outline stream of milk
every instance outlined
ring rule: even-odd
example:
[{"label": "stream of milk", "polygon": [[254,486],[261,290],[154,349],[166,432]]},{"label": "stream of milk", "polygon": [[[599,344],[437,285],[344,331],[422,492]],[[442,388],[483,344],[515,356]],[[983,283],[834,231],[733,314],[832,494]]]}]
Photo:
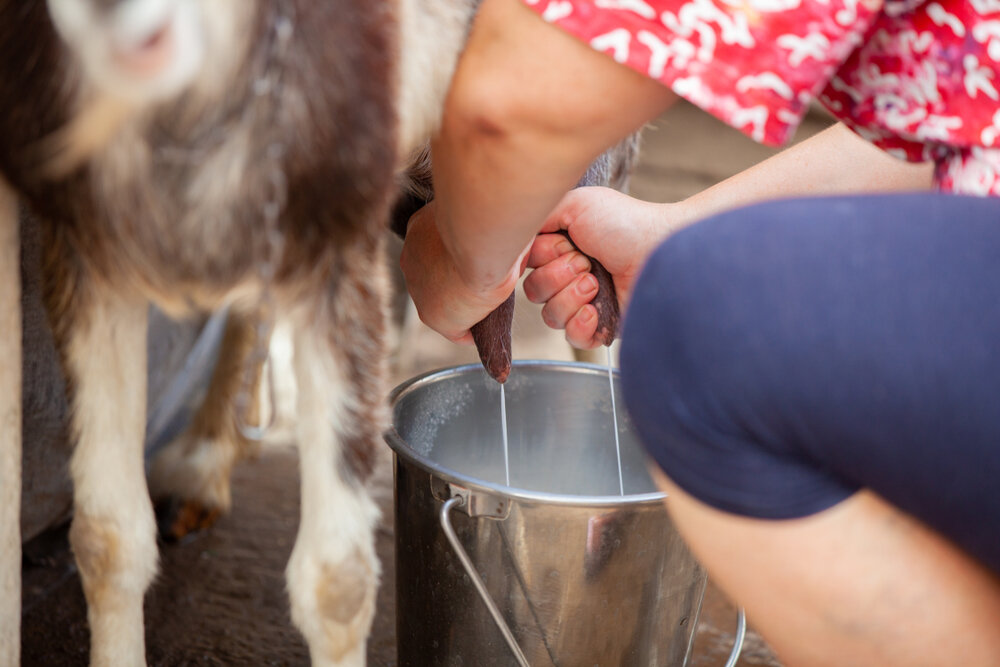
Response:
[{"label": "stream of milk", "polygon": [[500,394],[501,398],[501,422],[503,445],[506,486],[510,487],[510,473],[508,443],[507,420],[506,410],[505,391],[505,384],[500,385],[501,390]]},{"label": "stream of milk", "polygon": [[615,395],[613,375],[611,345],[606,346],[607,354],[607,363],[611,402],[613,419],[614,435],[617,461],[620,495],[624,496],[624,491],[621,452]]},{"label": "stream of milk", "polygon": [[[622,465],[621,450],[615,393],[611,347],[607,345],[607,365],[612,412],[618,478],[620,495],[624,497],[624,489]],[[506,487],[510,485],[510,474],[509,451],[505,390],[505,384],[500,384],[500,390],[501,425]]]}]

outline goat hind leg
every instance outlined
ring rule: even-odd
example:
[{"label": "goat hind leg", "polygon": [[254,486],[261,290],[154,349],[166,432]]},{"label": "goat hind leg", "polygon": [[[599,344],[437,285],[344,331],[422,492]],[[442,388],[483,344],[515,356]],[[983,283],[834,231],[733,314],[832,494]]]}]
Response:
[{"label": "goat hind leg", "polygon": [[18,209],[16,198],[4,181],[0,178],[0,667],[12,667],[20,663],[21,561],[20,515],[22,460],[21,374],[22,368],[20,296]]},{"label": "goat hind leg", "polygon": [[373,618],[379,567],[374,545],[374,529],[379,513],[363,483],[368,463],[358,464],[359,459],[372,455],[381,431],[381,334],[372,332],[363,336],[364,342],[337,334],[342,349],[353,350],[354,355],[332,349],[331,336],[315,321],[297,327],[295,341],[295,368],[298,385],[298,433],[302,486],[299,534],[287,570],[293,620],[309,644],[313,665],[352,667],[364,665],[366,642]]},{"label": "goat hind leg", "polygon": [[145,425],[147,304],[143,300],[122,298],[105,289],[84,294],[82,290],[64,302],[73,304],[70,312],[50,312],[63,352],[73,396],[73,428],[77,439],[70,466],[74,487],[74,515],[69,536],[87,600],[91,639],[91,666],[145,665],[143,594],[155,575],[157,560],[154,516],[145,481],[143,446]]},{"label": "goat hind leg", "polygon": [[[209,526],[231,507],[231,471],[237,461],[252,451],[253,446],[237,427],[236,400],[240,392],[246,392],[250,402],[244,420],[256,423],[260,406],[256,400],[261,379],[263,363],[258,363],[251,369],[246,368],[256,340],[256,333],[252,319],[239,312],[231,311],[228,317],[218,359],[205,399],[188,428],[154,457],[149,476],[150,492],[156,503],[161,535],[169,541]],[[248,370],[251,377],[246,381]]]}]

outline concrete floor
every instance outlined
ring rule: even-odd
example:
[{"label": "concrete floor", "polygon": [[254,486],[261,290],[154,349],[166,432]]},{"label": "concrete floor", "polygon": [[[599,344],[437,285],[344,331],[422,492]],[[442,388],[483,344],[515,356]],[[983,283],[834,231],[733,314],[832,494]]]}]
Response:
[{"label": "concrete floor", "polygon": [[[294,540],[298,508],[297,458],[280,431],[258,459],[240,464],[234,476],[234,510],[207,532],[161,550],[161,573],[146,598],[147,655],[150,665],[307,665],[309,654],[290,622],[282,572]],[[697,110],[683,105],[671,111],[645,134],[642,164],[633,182],[633,194],[650,200],[674,202],[772,154]],[[66,542],[65,527],[45,534],[27,546],[24,559],[23,632],[23,665],[72,666],[86,664],[88,638],[85,603]],[[372,486],[384,514],[378,532],[378,550],[384,568],[375,623],[369,647],[369,664],[378,667],[396,666],[393,597],[394,588],[391,460],[387,449],[383,451]],[[710,584],[697,631],[692,667],[716,667],[724,664],[735,630],[735,608]],[[476,361],[474,350],[451,345],[417,323],[406,336],[393,372],[397,382],[429,369]],[[559,334],[542,327],[536,308],[521,298],[514,324],[514,358],[571,359],[572,353]],[[780,665],[762,639],[751,629],[739,665]],[[812,133],[828,122],[823,116],[810,117],[799,137]]]}]

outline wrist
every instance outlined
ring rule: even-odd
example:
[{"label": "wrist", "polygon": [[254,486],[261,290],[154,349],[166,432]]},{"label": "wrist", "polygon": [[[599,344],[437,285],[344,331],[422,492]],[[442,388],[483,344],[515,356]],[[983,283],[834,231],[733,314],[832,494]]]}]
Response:
[{"label": "wrist", "polygon": [[468,260],[464,261],[453,258],[453,268],[456,278],[467,291],[474,294],[488,294],[496,292],[512,284],[512,269],[493,266],[490,260],[480,261]]},{"label": "wrist", "polygon": [[698,201],[696,197],[692,197],[678,202],[657,204],[659,208],[657,217],[659,221],[656,231],[660,240],[710,215]]},{"label": "wrist", "polygon": [[642,237],[641,245],[637,249],[638,253],[642,255],[642,262],[651,253],[668,237],[697,220],[697,215],[692,208],[688,208],[685,201],[675,203],[646,203],[645,215],[639,219],[645,220],[645,231]]},{"label": "wrist", "polygon": [[507,298],[516,287],[520,272],[517,266],[511,267],[505,272],[499,275],[475,268],[466,272],[462,272],[456,263],[454,267],[456,279],[468,296],[470,302],[475,303],[484,308],[492,308]]},{"label": "wrist", "polygon": [[495,295],[502,294],[504,299],[515,288],[531,245],[531,241],[515,256],[509,260],[504,258],[518,251],[505,252],[495,248],[491,251],[480,243],[477,248],[463,251],[460,247],[452,248],[445,242],[446,250],[456,279],[470,294]]}]

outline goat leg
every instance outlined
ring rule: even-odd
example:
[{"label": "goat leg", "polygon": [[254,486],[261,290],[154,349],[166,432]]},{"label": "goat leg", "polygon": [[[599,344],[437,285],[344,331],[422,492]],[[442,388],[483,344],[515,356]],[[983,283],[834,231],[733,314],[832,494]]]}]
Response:
[{"label": "goat leg", "polygon": [[[364,667],[367,640],[375,610],[375,596],[380,569],[373,538],[379,512],[364,483],[370,477],[385,421],[384,392],[385,283],[384,268],[377,260],[383,248],[357,248],[346,254],[351,258],[328,290],[318,290],[315,303],[290,313],[298,400],[296,425],[301,477],[300,525],[298,535],[286,571],[293,621],[306,638],[315,667]],[[365,303],[364,312],[327,306],[331,303]]]},{"label": "goat leg", "polygon": [[95,289],[95,281],[60,237],[58,226],[49,225],[45,242],[44,270],[46,305],[65,369],[73,406],[73,431],[76,441],[70,463],[74,497],[74,514],[69,536],[87,602],[91,635],[90,666],[145,665],[145,642],[142,598],[158,567],[154,513],[145,481],[144,444],[146,401],[146,354],[148,301],[134,296],[124,296],[110,289]]},{"label": "goat leg", "polygon": [[21,554],[20,514],[22,462],[21,385],[22,368],[20,294],[18,210],[17,199],[4,181],[0,178],[0,666],[11,667],[20,664]]},{"label": "goat leg", "polygon": [[259,421],[259,389],[262,378],[263,360],[251,359],[255,345],[267,346],[268,341],[256,341],[255,319],[235,310],[230,310],[218,358],[205,398],[187,430],[156,455],[150,468],[149,479],[150,492],[156,504],[160,535],[168,542],[176,541],[188,534],[208,527],[231,507],[231,471],[236,462],[253,451],[253,447],[237,426],[236,401],[241,394],[248,402],[241,417],[253,425]]}]

